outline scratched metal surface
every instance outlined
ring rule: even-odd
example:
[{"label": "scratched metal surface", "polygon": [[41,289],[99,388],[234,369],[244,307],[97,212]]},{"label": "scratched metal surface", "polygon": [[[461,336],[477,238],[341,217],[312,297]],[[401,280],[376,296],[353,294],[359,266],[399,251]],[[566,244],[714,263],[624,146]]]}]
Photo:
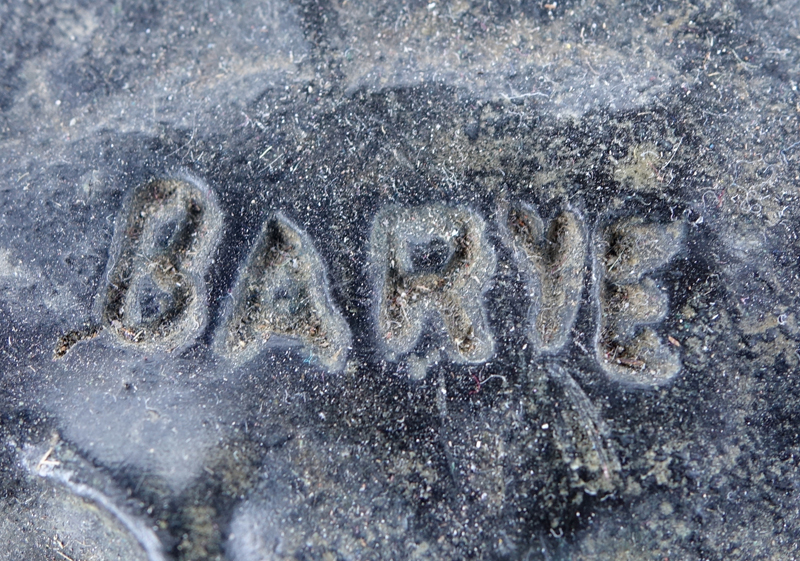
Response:
[{"label": "scratched metal surface", "polygon": [[800,436],[797,201],[800,184],[800,5],[796,2],[374,2],[212,2],[128,2],[114,4],[10,2],[0,8],[0,557],[10,559],[510,559],[792,559],[797,555]]}]

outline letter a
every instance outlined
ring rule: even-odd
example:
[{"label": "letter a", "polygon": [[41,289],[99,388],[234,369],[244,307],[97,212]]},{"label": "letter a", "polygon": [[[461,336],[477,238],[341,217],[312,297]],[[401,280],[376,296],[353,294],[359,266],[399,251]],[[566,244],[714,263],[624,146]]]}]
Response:
[{"label": "letter a", "polygon": [[322,261],[307,236],[286,218],[279,214],[266,222],[259,237],[237,282],[233,307],[218,335],[216,344],[223,354],[237,361],[246,361],[253,358],[266,347],[284,344],[304,346],[320,364],[332,371],[338,371],[343,368],[351,338],[349,327],[331,301]]}]

